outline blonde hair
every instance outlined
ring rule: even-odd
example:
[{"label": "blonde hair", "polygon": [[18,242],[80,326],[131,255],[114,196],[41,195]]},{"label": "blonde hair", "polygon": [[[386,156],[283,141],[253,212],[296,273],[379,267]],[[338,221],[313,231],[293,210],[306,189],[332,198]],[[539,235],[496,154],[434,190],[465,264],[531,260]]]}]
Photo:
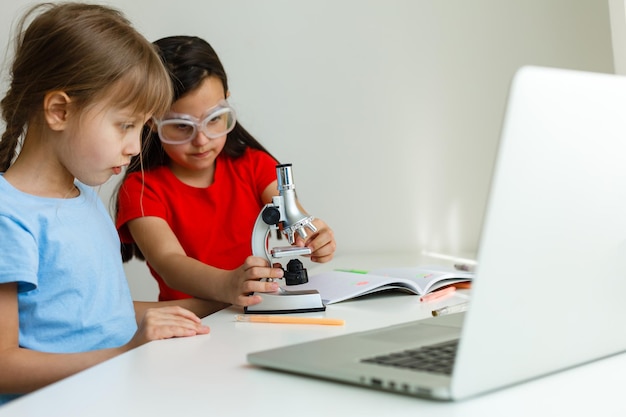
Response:
[{"label": "blonde hair", "polygon": [[172,87],[168,74],[152,44],[136,31],[120,11],[107,6],[78,3],[43,3],[30,8],[18,22],[15,40],[15,52],[9,88],[0,105],[6,128],[0,140],[0,172],[8,169],[16,155],[20,138],[24,135],[29,123],[36,122],[42,115],[44,96],[49,92],[59,90],[69,95],[79,111],[103,99],[119,108],[131,107],[138,113],[159,115],[166,112],[172,102]]}]

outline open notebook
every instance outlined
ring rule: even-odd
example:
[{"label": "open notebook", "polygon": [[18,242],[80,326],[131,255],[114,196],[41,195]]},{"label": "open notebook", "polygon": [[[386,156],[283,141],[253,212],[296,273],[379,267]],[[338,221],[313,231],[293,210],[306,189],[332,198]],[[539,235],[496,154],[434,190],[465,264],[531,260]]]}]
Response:
[{"label": "open notebook", "polygon": [[[376,330],[351,334],[249,354],[249,362],[274,369],[411,395],[446,400],[457,400],[500,388],[626,351],[626,333],[622,325],[626,320],[626,307],[622,301],[626,289],[626,77],[538,67],[525,67],[518,71],[511,86],[479,247],[478,258],[469,310],[465,313],[433,318]],[[424,368],[428,351],[435,349],[455,357],[452,364]],[[413,368],[404,368],[411,360],[392,362],[389,353],[414,349]]]},{"label": "open notebook", "polygon": [[395,267],[378,269],[367,272],[358,272],[335,270],[311,275],[308,282],[297,286],[297,290],[318,290],[324,304],[328,305],[384,291],[399,291],[415,295],[424,295],[450,285],[471,281],[474,273],[461,271],[437,265],[423,265],[416,267]]}]

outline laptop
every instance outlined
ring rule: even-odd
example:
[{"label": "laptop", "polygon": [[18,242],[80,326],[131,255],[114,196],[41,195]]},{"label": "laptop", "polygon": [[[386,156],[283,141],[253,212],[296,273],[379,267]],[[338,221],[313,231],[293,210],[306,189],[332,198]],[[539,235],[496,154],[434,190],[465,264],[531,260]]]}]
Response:
[{"label": "laptop", "polygon": [[[465,313],[431,318],[394,326],[303,343],[248,354],[247,361],[258,366],[408,395],[439,400],[460,400],[516,384],[626,351],[626,306],[623,301],[626,290],[626,77],[553,68],[523,67],[515,74],[511,86],[478,249],[477,266],[469,307]],[[454,358],[450,365],[423,369],[421,353],[447,349]],[[392,364],[394,355],[407,351],[417,351],[417,364],[407,369],[402,359]]]}]

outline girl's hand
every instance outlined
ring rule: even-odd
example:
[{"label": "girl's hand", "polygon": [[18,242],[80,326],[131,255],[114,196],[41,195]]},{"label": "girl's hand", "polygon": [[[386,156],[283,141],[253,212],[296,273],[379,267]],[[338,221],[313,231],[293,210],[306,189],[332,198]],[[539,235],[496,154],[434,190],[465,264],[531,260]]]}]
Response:
[{"label": "girl's hand", "polygon": [[296,234],[296,240],[295,244],[298,246],[305,246],[311,249],[310,259],[314,262],[323,263],[330,261],[333,257],[336,249],[336,244],[333,231],[323,220],[317,218],[313,221],[313,225],[317,228],[317,231],[305,241],[300,236]]},{"label": "girl's hand", "polygon": [[137,331],[131,340],[127,345],[128,348],[133,348],[151,341],[176,337],[184,337],[210,333],[209,327],[203,325],[200,319],[190,311],[178,306],[167,306],[169,307],[151,308],[147,309],[138,327]]},{"label": "girl's hand", "polygon": [[254,256],[249,256],[244,262],[242,266],[230,272],[232,274],[230,279],[225,280],[227,286],[225,296],[229,302],[235,305],[244,307],[260,303],[262,300],[260,296],[255,296],[250,294],[257,292],[273,292],[278,290],[279,286],[277,282],[271,282],[261,281],[262,278],[283,278],[284,271],[279,267],[270,268],[266,259]]}]

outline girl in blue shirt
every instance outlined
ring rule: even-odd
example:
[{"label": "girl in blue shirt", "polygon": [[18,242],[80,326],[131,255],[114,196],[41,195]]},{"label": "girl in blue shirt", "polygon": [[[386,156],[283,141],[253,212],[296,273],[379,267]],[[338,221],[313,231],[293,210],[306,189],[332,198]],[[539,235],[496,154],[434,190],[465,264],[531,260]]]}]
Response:
[{"label": "girl in blue shirt", "polygon": [[0,105],[6,126],[0,144],[0,405],[18,395],[32,391],[152,340],[209,333],[198,317],[216,309],[210,302],[194,299],[165,303],[133,303],[123,271],[117,233],[105,208],[91,187],[100,185],[119,173],[140,150],[140,132],[147,119],[167,111],[172,95],[168,75],[151,44],[136,32],[120,12],[104,6],[75,3],[35,5],[19,22],[11,83]]}]

